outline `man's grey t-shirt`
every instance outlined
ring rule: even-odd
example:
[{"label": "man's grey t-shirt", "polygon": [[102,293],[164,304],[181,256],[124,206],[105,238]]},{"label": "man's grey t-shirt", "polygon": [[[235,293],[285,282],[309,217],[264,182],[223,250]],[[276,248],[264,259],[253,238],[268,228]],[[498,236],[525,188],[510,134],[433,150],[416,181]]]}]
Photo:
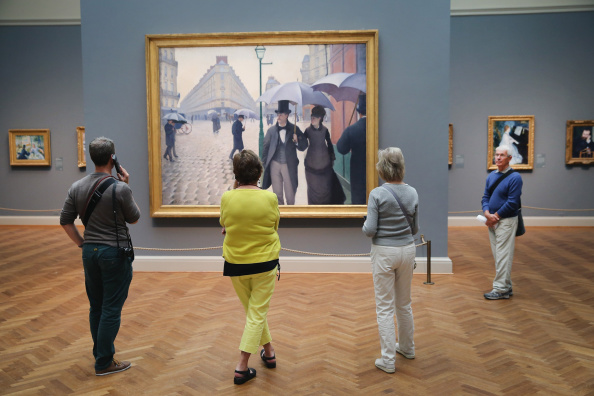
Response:
[{"label": "man's grey t-shirt", "polygon": [[383,187],[378,187],[372,190],[369,196],[368,203],[368,214],[362,230],[366,236],[371,237],[373,245],[388,246],[404,246],[414,243],[414,239],[413,234],[418,233],[418,198],[417,191],[412,187],[406,184],[388,184],[385,185],[394,191],[398,196],[402,202],[404,209],[412,218],[412,235],[409,224],[398,203],[391,193]]},{"label": "man's grey t-shirt", "polygon": [[[140,217],[140,212],[132,194],[130,187],[124,182],[116,182],[106,189],[97,204],[89,220],[84,232],[84,243],[96,243],[117,246],[115,225],[112,200],[112,190],[116,187],[117,222],[120,246],[127,246],[127,223],[135,223]],[[97,182],[103,178],[110,175],[104,173],[93,173],[73,183],[68,192],[60,217],[60,225],[72,224],[78,216],[83,217],[88,198]]]}]

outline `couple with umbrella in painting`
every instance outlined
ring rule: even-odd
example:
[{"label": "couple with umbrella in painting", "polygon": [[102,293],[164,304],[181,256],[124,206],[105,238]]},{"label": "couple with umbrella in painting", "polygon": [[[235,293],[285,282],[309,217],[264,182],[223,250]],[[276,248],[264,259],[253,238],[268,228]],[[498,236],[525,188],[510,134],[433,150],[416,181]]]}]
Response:
[{"label": "couple with umbrella in painting", "polygon": [[[305,159],[305,170],[308,200],[308,205],[344,204],[346,198],[340,182],[333,168],[335,157],[334,149],[329,132],[322,122],[326,113],[325,107],[334,111],[333,105],[321,91],[329,92],[337,100],[348,100],[355,91],[355,99],[358,93],[365,90],[365,76],[351,73],[336,73],[337,75],[356,76],[362,76],[363,82],[359,85],[362,89],[351,88],[341,89],[335,85],[334,81],[328,82],[330,76],[336,80],[336,75],[330,75],[311,86],[303,83],[291,82],[277,86],[264,93],[257,101],[269,103],[278,102],[278,122],[268,129],[265,137],[262,158],[265,166],[262,189],[271,187],[278,198],[279,204],[293,205],[298,184],[298,163],[297,150],[302,151],[308,149]],[[289,103],[296,105],[314,105],[311,115],[311,124],[303,133],[296,125],[289,122]],[[337,76],[345,80],[344,76]]]}]

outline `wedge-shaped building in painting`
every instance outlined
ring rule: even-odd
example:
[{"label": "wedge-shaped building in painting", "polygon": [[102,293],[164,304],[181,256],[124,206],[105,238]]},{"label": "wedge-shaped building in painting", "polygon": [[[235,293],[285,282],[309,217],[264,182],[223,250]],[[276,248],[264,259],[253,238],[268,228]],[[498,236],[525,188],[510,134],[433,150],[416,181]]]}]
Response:
[{"label": "wedge-shaped building in painting", "polygon": [[237,109],[246,108],[256,112],[257,105],[242,82],[228,62],[227,56],[216,56],[216,64],[210,67],[198,82],[180,103],[180,113],[184,114],[189,121],[207,118],[210,110],[216,111],[221,118],[230,118]]}]

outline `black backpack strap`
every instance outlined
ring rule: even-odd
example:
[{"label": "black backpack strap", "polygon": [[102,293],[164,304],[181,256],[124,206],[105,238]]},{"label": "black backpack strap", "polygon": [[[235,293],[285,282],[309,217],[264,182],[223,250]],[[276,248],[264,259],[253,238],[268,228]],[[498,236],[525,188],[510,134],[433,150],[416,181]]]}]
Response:
[{"label": "black backpack strap", "polygon": [[398,196],[392,189],[388,187],[385,184],[381,186],[383,187],[391,193],[396,200],[408,223],[410,228],[411,234],[413,234],[414,236],[413,230],[412,221],[410,220],[409,215],[404,208]]},{"label": "black backpack strap", "polygon": [[510,169],[509,171],[505,173],[497,179],[489,189],[488,192],[490,196],[491,196],[500,183],[508,176],[514,173],[514,169]]},{"label": "black backpack strap", "polygon": [[91,194],[88,200],[87,206],[85,210],[84,216],[82,219],[83,224],[86,228],[91,215],[106,189],[111,185],[116,182],[116,179],[112,177],[108,177],[100,181]]}]

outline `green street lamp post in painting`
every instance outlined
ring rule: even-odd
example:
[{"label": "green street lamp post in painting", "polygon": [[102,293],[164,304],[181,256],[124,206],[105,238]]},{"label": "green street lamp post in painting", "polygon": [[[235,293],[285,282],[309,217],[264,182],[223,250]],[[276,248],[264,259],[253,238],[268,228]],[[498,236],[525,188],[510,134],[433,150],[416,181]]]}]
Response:
[{"label": "green street lamp post in painting", "polygon": [[[273,63],[263,63],[262,60],[266,51],[266,47],[260,45],[255,48],[256,55],[259,61],[259,86],[260,90],[259,91],[261,97],[262,93],[262,65],[269,65]],[[265,160],[262,158],[264,137],[263,126],[262,101],[260,103],[260,118],[259,141],[259,155],[261,160]]]}]

